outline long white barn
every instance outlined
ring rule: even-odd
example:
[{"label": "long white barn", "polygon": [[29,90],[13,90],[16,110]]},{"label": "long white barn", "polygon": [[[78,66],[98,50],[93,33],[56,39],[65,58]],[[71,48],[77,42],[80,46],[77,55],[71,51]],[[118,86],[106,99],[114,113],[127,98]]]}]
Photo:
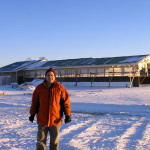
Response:
[{"label": "long white barn", "polygon": [[[138,77],[149,77],[150,73],[150,55],[135,55],[133,56],[109,57],[105,58],[81,58],[75,59],[55,60],[49,61],[45,60],[27,61],[17,62],[0,68],[0,80],[5,77],[10,77],[10,82],[16,82],[21,83],[25,81],[28,81],[35,78],[44,78],[45,72],[47,69],[51,68],[51,67],[56,69],[57,75],[58,80],[63,81],[73,81],[73,80],[77,81],[77,78],[80,78],[80,82],[85,81],[91,81],[91,77],[94,82],[94,77],[98,83],[98,78],[101,79],[113,77],[129,77],[131,81],[132,79]],[[142,78],[141,81],[145,79]],[[0,83],[3,82],[2,80]]]},{"label": "long white barn", "polygon": [[35,73],[38,77],[43,77],[45,73],[45,70],[51,67],[56,69],[58,77],[74,77],[78,76],[83,77],[98,76],[102,77],[109,76],[139,76],[141,75],[141,71],[144,71],[147,76],[150,68],[150,56],[148,55],[139,55],[137,56],[127,56],[119,57],[99,58],[86,58],[72,59],[60,60],[50,61],[40,62],[37,64],[33,64],[25,68],[26,72],[26,75],[31,77],[35,77]]}]

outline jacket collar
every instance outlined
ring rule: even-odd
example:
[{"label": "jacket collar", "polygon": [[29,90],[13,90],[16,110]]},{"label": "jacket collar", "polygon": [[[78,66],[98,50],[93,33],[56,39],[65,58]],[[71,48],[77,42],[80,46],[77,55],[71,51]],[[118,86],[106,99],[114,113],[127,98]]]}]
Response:
[{"label": "jacket collar", "polygon": [[59,83],[55,80],[50,86],[50,87],[48,87],[47,83],[47,81],[45,79],[44,82],[43,82],[46,87],[47,85],[47,88],[49,88],[51,89],[57,86],[58,84]]}]

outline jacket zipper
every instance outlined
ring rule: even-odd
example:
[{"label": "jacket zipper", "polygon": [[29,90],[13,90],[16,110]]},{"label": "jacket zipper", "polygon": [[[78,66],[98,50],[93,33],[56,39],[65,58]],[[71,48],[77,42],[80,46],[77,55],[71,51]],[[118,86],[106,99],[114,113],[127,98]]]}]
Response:
[{"label": "jacket zipper", "polygon": [[48,87],[48,127],[50,124],[50,87]]}]

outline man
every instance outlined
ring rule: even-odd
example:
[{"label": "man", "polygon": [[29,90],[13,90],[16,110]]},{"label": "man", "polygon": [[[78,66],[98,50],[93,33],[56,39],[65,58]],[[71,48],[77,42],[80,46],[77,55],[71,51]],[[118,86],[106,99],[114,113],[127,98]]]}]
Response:
[{"label": "man", "polygon": [[44,82],[37,86],[34,92],[33,92],[31,108],[30,109],[30,115],[29,119],[32,123],[33,121],[36,113],[37,115],[38,132],[37,137],[37,145],[36,143],[37,150],[46,150],[46,147],[47,133],[50,132],[50,149],[53,150],[58,150],[58,145],[59,141],[58,136],[60,128],[60,127],[62,123],[63,112],[65,115],[65,123],[67,123],[71,121],[71,117],[70,119],[71,114],[70,99],[67,91],[64,86],[57,82],[56,79],[56,74],[55,69],[51,68],[47,70],[45,74],[45,78]]}]

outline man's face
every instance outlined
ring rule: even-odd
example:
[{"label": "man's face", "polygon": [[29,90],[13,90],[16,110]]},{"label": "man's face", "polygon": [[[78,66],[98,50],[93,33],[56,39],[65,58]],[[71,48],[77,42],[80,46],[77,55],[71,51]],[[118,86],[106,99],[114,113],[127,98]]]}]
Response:
[{"label": "man's face", "polygon": [[46,81],[49,83],[53,83],[55,80],[55,76],[53,72],[48,72],[45,77]]}]

